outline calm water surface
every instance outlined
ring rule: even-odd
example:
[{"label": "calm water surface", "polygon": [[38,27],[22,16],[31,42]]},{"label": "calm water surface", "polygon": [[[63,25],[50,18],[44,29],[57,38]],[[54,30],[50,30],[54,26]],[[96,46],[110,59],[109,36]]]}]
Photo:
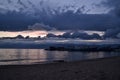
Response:
[{"label": "calm water surface", "polygon": [[118,52],[76,52],[60,51],[47,51],[43,49],[0,49],[0,65],[12,65],[16,64],[18,65],[23,64],[27,64],[42,63],[47,63],[52,62],[56,60],[74,61],[82,60],[91,59],[100,58],[109,57],[116,56],[120,56],[120,53]]}]

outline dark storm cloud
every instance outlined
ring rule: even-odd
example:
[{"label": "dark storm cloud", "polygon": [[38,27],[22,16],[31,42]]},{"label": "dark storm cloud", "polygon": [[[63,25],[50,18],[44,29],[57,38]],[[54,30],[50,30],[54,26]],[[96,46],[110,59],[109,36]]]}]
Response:
[{"label": "dark storm cloud", "polygon": [[19,13],[19,14],[15,12],[11,13],[7,13],[6,15],[0,14],[0,31],[16,31],[27,30],[28,29],[27,26],[30,25],[34,24],[36,20],[37,19],[35,19],[31,17],[29,17],[23,14]]},{"label": "dark storm cloud", "polygon": [[120,0],[105,0],[107,1],[103,1],[103,5],[106,7],[111,8],[110,14],[111,13],[112,13],[120,17]]},{"label": "dark storm cloud", "polygon": [[91,35],[88,34],[84,32],[74,31],[69,31],[71,32],[67,32],[62,35],[58,35],[58,36],[54,34],[49,33],[49,35],[48,33],[46,37],[49,37],[47,38],[52,37],[65,38],[74,38],[87,39],[102,39],[102,38],[99,34],[95,33],[94,33]]},{"label": "dark storm cloud", "polygon": [[[104,0],[102,4],[106,7],[111,9],[109,13],[110,14],[115,15],[115,17],[120,18],[120,0],[106,0],[105,2]],[[116,27],[111,28],[107,29],[104,35],[104,38],[116,38],[120,37],[118,36],[120,33],[120,21],[118,21],[118,25],[116,25]],[[116,19],[115,21],[117,21]]]},{"label": "dark storm cloud", "polygon": [[53,17],[53,20],[51,20],[51,23],[54,23],[53,27],[54,26],[58,27],[58,29],[70,29],[74,30],[78,29],[87,30],[105,30],[111,28],[113,28],[119,26],[120,19],[116,17],[109,15],[105,14],[107,15],[101,14],[100,15],[94,14],[74,14],[71,12],[68,12],[61,14]]},{"label": "dark storm cloud", "polygon": [[71,11],[67,11],[69,12],[59,14],[53,15],[50,17],[44,15],[46,14],[42,13],[40,14],[43,16],[35,17],[27,16],[23,14],[13,13],[5,15],[0,15],[1,19],[0,17],[0,28],[1,32],[3,30],[9,30],[13,31],[20,30],[26,30],[28,29],[28,25],[32,25],[36,23],[43,23],[50,26],[50,27],[54,27],[58,29],[59,30],[79,30],[77,29],[84,30],[95,30],[100,31],[100,30],[104,31],[108,29],[113,28],[120,26],[120,18],[105,14],[98,15],[92,14],[82,14],[74,13]]},{"label": "dark storm cloud", "polygon": [[114,29],[110,29],[106,30],[105,35],[104,33],[104,38],[118,38],[118,34],[120,33],[120,28],[112,28]]}]

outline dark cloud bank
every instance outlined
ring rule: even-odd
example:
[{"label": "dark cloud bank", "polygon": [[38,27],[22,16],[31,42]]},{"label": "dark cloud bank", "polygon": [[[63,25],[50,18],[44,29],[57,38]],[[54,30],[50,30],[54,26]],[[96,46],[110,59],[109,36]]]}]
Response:
[{"label": "dark cloud bank", "polygon": [[49,25],[50,27],[54,27],[58,29],[59,30],[68,30],[66,29],[75,30],[79,30],[77,29],[84,30],[93,30],[102,31],[100,30],[104,31],[110,28],[118,28],[116,27],[120,26],[119,21],[120,23],[120,18],[109,15],[101,14],[100,15],[96,14],[97,15],[89,14],[79,14],[75,13],[77,14],[70,12],[65,12],[67,13],[63,13],[58,15],[54,15],[50,17],[43,17],[45,16],[34,18],[36,17],[31,17],[21,14],[17,15],[19,14],[12,13],[14,14],[0,15],[1,19],[0,17],[0,28],[1,32],[3,30],[13,31],[20,30],[26,30],[28,29],[28,25],[32,25],[36,23],[36,22],[39,23],[44,23],[45,25]]},{"label": "dark cloud bank", "polygon": [[[107,0],[102,3],[105,7],[111,8],[111,12],[110,10],[109,14],[113,15],[118,18],[120,19],[120,0]],[[120,21],[118,21],[118,25],[114,25],[117,27],[110,28],[106,30],[104,37],[107,38],[120,38],[120,34],[119,36],[120,32]],[[116,19],[115,21],[117,21]]]},{"label": "dark cloud bank", "polygon": [[[82,14],[81,10],[74,12],[70,10],[66,11],[68,12],[59,13],[56,9],[54,12],[56,13],[53,15],[48,15],[48,12],[46,12],[43,10],[42,12],[36,13],[36,16],[30,16],[23,13],[17,12],[9,12],[5,14],[0,14],[0,31],[14,31],[27,30],[29,25],[34,25],[36,23],[44,23],[45,25],[49,25],[49,27],[44,27],[46,28],[50,28],[50,27],[54,28],[54,27],[59,30],[79,30],[93,30],[102,31],[106,31],[104,37],[106,38],[113,37],[111,38],[116,38],[120,32],[120,0],[107,0],[100,4],[111,9],[111,11],[107,14]],[[84,35],[86,35],[85,33]],[[50,10],[49,11],[50,13]]]},{"label": "dark cloud bank", "polygon": [[114,14],[118,17],[120,17],[120,0],[106,0],[102,2],[103,6],[110,8],[111,8],[111,9],[110,13],[113,14]]},{"label": "dark cloud bank", "polygon": [[51,33],[47,34],[47,36],[45,37],[50,38],[56,38],[54,37],[59,38],[73,38],[86,39],[86,40],[91,39],[102,39],[102,38],[99,34],[95,33],[94,33],[91,35],[88,34],[84,32],[76,31],[69,31],[71,32],[66,32],[62,35],[56,35]]}]

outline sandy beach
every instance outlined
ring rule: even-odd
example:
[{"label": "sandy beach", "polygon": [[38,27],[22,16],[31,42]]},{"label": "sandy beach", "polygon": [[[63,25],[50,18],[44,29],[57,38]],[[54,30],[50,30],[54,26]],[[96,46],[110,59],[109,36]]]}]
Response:
[{"label": "sandy beach", "polygon": [[113,58],[96,59],[92,60],[88,60],[73,62],[62,62],[56,63],[42,64],[26,65],[14,65],[4,66],[0,66],[0,80],[120,80],[120,57],[111,57]]}]

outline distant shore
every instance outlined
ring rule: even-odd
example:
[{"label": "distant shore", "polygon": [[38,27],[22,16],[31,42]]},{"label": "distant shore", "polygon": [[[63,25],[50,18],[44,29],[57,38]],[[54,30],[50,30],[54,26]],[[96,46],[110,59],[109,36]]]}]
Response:
[{"label": "distant shore", "polygon": [[41,64],[25,65],[12,65],[4,66],[0,66],[0,80],[120,80],[120,57],[113,57],[111,58],[95,59],[91,60],[87,60],[72,62],[60,62],[45,64]]},{"label": "distant shore", "polygon": [[77,40],[71,39],[56,39],[50,40],[52,39],[40,40],[36,40],[32,39],[34,40],[24,39],[26,40],[22,39],[12,39],[14,40],[8,39],[4,39],[6,40],[0,40],[0,49],[9,49],[7,48],[14,49],[41,49],[50,50],[65,51],[109,51],[107,52],[112,51],[120,51],[120,42],[119,44],[120,40],[119,39],[117,40],[87,40],[75,39]]}]

